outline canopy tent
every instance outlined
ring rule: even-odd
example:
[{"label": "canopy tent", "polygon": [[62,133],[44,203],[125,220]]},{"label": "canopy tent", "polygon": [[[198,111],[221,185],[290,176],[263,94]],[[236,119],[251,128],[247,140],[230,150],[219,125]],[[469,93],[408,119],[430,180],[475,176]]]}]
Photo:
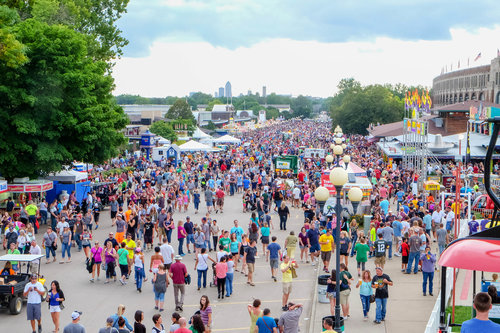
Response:
[{"label": "canopy tent", "polygon": [[50,180],[69,183],[75,183],[80,181],[87,180],[88,176],[88,172],[81,172],[73,170],[64,170],[59,172],[48,175],[50,176],[45,177]]},{"label": "canopy tent", "polygon": [[226,143],[237,144],[241,143],[241,140],[230,135],[224,135],[214,140],[215,143]]},{"label": "canopy tent", "polygon": [[195,139],[206,139],[211,138],[211,136],[205,133],[198,127],[197,127],[195,131],[193,133],[192,138]]},{"label": "canopy tent", "polygon": [[188,152],[201,151],[208,152],[217,151],[220,149],[216,149],[204,144],[198,142],[193,140],[191,140],[179,146],[181,152]]}]

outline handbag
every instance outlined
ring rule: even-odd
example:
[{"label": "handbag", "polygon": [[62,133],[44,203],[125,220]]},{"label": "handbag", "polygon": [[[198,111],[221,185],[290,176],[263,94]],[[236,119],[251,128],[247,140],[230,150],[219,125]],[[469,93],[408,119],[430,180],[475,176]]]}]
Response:
[{"label": "handbag", "polygon": [[187,276],[186,275],[184,280],[186,285],[190,285],[191,281],[191,277],[189,273]]},{"label": "handbag", "polygon": [[296,271],[294,267],[293,266],[291,267],[290,268],[292,276],[292,278],[296,278],[298,277]]},{"label": "handbag", "polygon": [[369,302],[371,303],[374,303],[375,301],[375,295],[373,294],[371,295],[370,296]]}]

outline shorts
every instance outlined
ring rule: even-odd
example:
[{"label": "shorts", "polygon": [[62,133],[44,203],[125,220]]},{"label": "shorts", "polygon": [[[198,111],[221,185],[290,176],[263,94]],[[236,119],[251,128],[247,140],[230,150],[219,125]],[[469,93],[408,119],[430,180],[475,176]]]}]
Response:
[{"label": "shorts", "polygon": [[164,292],[158,293],[159,292],[154,292],[155,296],[155,301],[157,301],[164,302],[165,294]]},{"label": "shorts", "polygon": [[194,244],[195,243],[194,238],[194,234],[187,234],[186,239],[187,244],[193,243],[191,244]]},{"label": "shorts", "polygon": [[432,223],[432,227],[431,228],[432,232],[435,232],[437,229],[438,223]]},{"label": "shorts", "polygon": [[224,202],[224,199],[222,198],[218,198],[217,201],[217,205],[222,206],[223,206]]},{"label": "shorts", "polygon": [[200,249],[207,247],[204,245],[206,244],[195,244],[195,248]]},{"label": "shorts", "polygon": [[111,216],[112,219],[116,217],[117,213],[117,211],[112,211],[110,212]]},{"label": "shorts", "polygon": [[320,251],[320,245],[318,244],[313,244],[312,246],[311,244],[309,251],[310,253],[314,253]]},{"label": "shorts", "polygon": [[211,201],[206,201],[206,206],[209,207],[213,206],[213,202]]},{"label": "shorts", "polygon": [[408,264],[408,261],[409,257],[407,254],[406,256],[402,256],[402,263],[404,264]]},{"label": "shorts", "polygon": [[343,256],[348,256],[348,253],[346,252],[340,252],[340,255]]},{"label": "shorts", "polygon": [[27,320],[40,320],[41,318],[41,303],[36,304],[32,303],[28,303],[27,306]]},{"label": "shorts", "polygon": [[261,239],[262,244],[269,244],[269,236],[262,236]]},{"label": "shorts", "polygon": [[128,265],[119,264],[121,265],[119,265],[120,271],[122,276],[124,276],[128,275]]},{"label": "shorts", "polygon": [[273,269],[277,269],[279,266],[279,259],[275,258],[277,259],[272,259],[271,257],[270,262],[270,267]]},{"label": "shorts", "polygon": [[52,313],[57,312],[61,312],[61,309],[59,305],[53,306],[51,305],[49,308],[50,312]]},{"label": "shorts", "polygon": [[376,267],[379,267],[385,265],[386,260],[385,256],[381,256],[383,257],[375,257],[375,262],[374,260]]},{"label": "shorts", "polygon": [[290,294],[292,290],[292,282],[283,282],[282,285],[283,294]]},{"label": "shorts", "polygon": [[144,240],[145,244],[152,244],[153,242],[153,240],[152,235],[144,235]]},{"label": "shorts", "polygon": [[336,292],[334,291],[332,292],[327,292],[326,295],[329,299],[335,299],[336,295]]},{"label": "shorts", "polygon": [[322,261],[330,261],[331,257],[331,251],[321,251],[321,257]]},{"label": "shorts", "polygon": [[81,246],[84,248],[90,247],[90,244],[85,244]]},{"label": "shorts", "polygon": [[249,273],[253,273],[255,271],[255,267],[254,265],[256,264],[252,263],[247,263],[248,271]]},{"label": "shorts", "polygon": [[299,245],[299,247],[301,250],[305,248],[307,246],[301,245]]},{"label": "shorts", "polygon": [[360,267],[364,272],[365,268],[366,262],[359,262],[358,260],[357,265],[358,270]]},{"label": "shorts", "polygon": [[342,305],[346,305],[348,304],[348,300],[351,290],[349,289],[345,289],[347,290],[340,291],[340,304]]}]

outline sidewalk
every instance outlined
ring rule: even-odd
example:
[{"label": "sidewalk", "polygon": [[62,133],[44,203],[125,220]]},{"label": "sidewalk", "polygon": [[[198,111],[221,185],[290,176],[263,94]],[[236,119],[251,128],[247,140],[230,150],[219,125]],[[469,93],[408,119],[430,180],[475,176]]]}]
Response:
[{"label": "sidewalk", "polygon": [[[389,299],[387,305],[387,310],[386,321],[378,325],[373,322],[375,315],[375,303],[371,304],[368,321],[363,319],[362,307],[359,295],[359,290],[353,285],[349,299],[350,309],[350,317],[345,322],[345,332],[393,332],[420,333],[424,331],[431,312],[439,292],[440,280],[438,270],[434,276],[434,285],[433,296],[422,296],[422,273],[406,275],[401,272],[401,257],[393,257],[393,260],[387,260],[385,267],[384,272],[390,276],[394,283],[393,287],[389,287]],[[317,301],[317,294],[313,299],[316,303],[315,312],[311,315],[314,321],[313,328],[309,333],[316,333],[322,331],[321,321],[323,317],[331,315],[329,304],[322,304]],[[355,257],[349,258],[349,270],[357,282],[357,273]],[[375,272],[375,265],[373,259],[369,259],[366,269],[369,269],[373,276]],[[330,268],[335,267],[335,259],[333,259]],[[432,247],[436,247],[435,242]]]}]

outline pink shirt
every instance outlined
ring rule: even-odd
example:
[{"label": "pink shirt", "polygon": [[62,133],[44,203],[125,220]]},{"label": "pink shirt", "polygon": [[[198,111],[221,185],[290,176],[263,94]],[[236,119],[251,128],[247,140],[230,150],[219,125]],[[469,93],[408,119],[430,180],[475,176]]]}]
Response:
[{"label": "pink shirt", "polygon": [[227,263],[223,262],[219,262],[218,264],[217,262],[215,269],[216,267],[216,274],[217,278],[221,278],[219,279],[225,278],[228,270]]}]

